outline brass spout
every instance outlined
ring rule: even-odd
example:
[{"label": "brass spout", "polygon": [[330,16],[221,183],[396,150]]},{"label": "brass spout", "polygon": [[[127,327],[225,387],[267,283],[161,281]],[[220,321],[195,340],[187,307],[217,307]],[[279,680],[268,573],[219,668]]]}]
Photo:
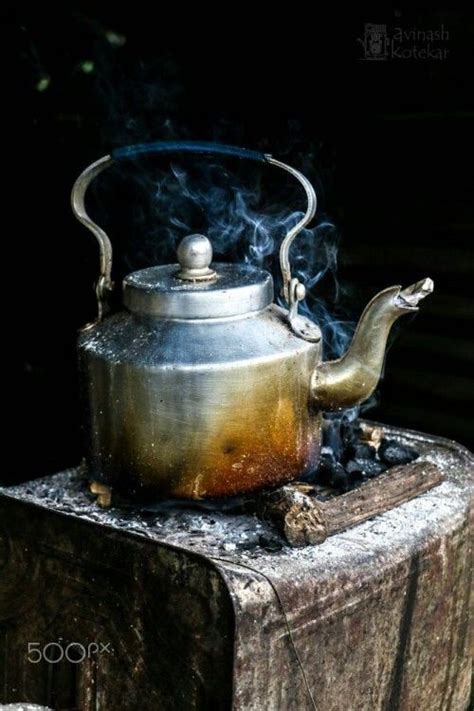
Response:
[{"label": "brass spout", "polygon": [[417,311],[419,302],[433,291],[434,283],[429,277],[403,289],[399,286],[390,287],[377,294],[366,307],[360,319],[348,351],[340,359],[322,363],[316,369],[312,377],[312,393],[314,403],[323,410],[338,410],[352,407],[366,401],[374,391],[379,381],[383,366],[387,339],[392,325],[400,316]]}]

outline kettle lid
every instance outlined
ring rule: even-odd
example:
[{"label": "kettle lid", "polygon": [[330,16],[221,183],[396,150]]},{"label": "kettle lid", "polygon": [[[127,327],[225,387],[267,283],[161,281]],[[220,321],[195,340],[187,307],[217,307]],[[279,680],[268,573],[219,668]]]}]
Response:
[{"label": "kettle lid", "polygon": [[219,263],[212,265],[212,243],[203,235],[194,234],[186,237],[181,241],[177,251],[178,264],[151,267],[132,273],[125,278],[123,284],[124,305],[131,311],[139,314],[172,319],[207,319],[242,315],[262,310],[273,302],[273,281],[271,275],[264,270],[248,265],[240,265]]}]

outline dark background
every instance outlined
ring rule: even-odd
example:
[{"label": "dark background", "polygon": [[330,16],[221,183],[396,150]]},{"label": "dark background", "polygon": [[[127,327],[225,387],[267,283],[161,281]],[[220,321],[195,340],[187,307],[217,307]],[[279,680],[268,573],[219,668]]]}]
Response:
[{"label": "dark background", "polygon": [[[7,21],[13,39],[9,77],[13,77],[14,99],[7,105],[14,118],[13,137],[4,144],[15,148],[17,169],[8,174],[13,194],[5,209],[14,220],[4,233],[3,244],[8,247],[3,312],[13,369],[7,371],[6,413],[14,453],[1,475],[6,483],[42,475],[76,463],[81,452],[75,352],[76,329],[94,317],[93,281],[97,278],[98,252],[94,239],[71,217],[69,191],[80,170],[117,145],[173,137],[217,140],[267,150],[306,171],[318,186],[323,214],[332,218],[340,235],[339,264],[340,298],[327,304],[340,316],[356,319],[367,300],[380,288],[399,283],[406,285],[430,274],[437,287],[414,321],[401,320],[392,340],[377,405],[366,416],[453,438],[472,446],[473,199],[473,15],[451,10],[427,11],[388,8],[334,16],[315,6],[308,22],[302,9],[288,7],[285,15],[274,12],[260,24],[236,5],[221,6],[210,27],[200,9],[179,9],[176,17],[157,18],[158,9],[148,14],[131,5],[106,9],[85,3],[72,8],[31,10],[18,5]],[[116,278],[149,260],[169,262],[172,252],[165,227],[156,223],[132,171],[129,189],[122,176],[106,178],[91,203],[91,211],[110,231],[117,253]],[[395,28],[431,30],[443,23],[450,39],[434,45],[450,50],[446,60],[412,60],[362,61],[365,23],[386,24],[389,35]],[[240,258],[242,247],[235,244],[226,257]]]}]

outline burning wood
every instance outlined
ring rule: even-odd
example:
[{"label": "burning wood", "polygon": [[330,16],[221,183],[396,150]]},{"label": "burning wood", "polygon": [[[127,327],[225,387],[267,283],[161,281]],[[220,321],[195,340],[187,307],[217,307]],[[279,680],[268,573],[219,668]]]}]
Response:
[{"label": "burning wood", "polygon": [[440,483],[444,477],[434,465],[424,462],[414,462],[419,456],[416,450],[395,439],[386,438],[382,427],[365,422],[342,420],[327,420],[325,426],[325,445],[322,449],[321,462],[317,471],[308,482],[294,482],[271,492],[264,492],[257,497],[256,511],[258,516],[271,522],[293,548],[323,542],[328,536],[355,525],[415,497]]},{"label": "burning wood", "polygon": [[422,461],[392,468],[378,477],[343,495],[335,496],[326,502],[318,500],[318,487],[314,485],[311,492],[308,487],[305,494],[300,489],[298,483],[286,485],[275,491],[259,495],[256,512],[260,517],[273,523],[292,548],[321,543],[328,537],[356,525],[414,498],[438,485],[444,480],[444,476],[436,465]]},{"label": "burning wood", "polygon": [[[257,515],[273,523],[292,547],[299,547],[323,542],[327,536],[327,531],[320,503],[309,495],[301,491],[297,483],[284,486],[274,491],[261,494],[257,499]],[[313,491],[315,487],[310,487]]]}]

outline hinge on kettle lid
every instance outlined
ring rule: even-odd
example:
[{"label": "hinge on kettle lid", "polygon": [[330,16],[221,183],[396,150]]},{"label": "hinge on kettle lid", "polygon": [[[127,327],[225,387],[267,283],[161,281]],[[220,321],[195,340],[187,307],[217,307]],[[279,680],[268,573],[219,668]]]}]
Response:
[{"label": "hinge on kettle lid", "polygon": [[306,294],[305,286],[296,278],[291,278],[288,291],[288,301],[289,305],[288,316],[288,321],[292,330],[296,335],[309,342],[319,342],[321,339],[321,332],[318,326],[308,319],[298,313],[298,303],[304,299]]}]

